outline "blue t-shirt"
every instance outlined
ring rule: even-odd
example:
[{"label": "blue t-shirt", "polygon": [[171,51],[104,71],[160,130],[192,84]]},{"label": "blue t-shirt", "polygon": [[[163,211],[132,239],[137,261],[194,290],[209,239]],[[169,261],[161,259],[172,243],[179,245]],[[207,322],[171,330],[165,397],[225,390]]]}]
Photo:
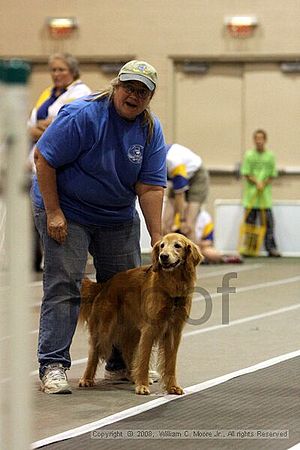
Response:
[{"label": "blue t-shirt", "polygon": [[[54,122],[47,129],[36,145],[40,152],[50,165],[56,169],[58,193],[61,207],[66,217],[76,222],[89,225],[104,225],[129,221],[134,217],[136,196],[135,185],[138,181],[151,185],[166,186],[166,153],[163,133],[158,119],[154,117],[154,131],[150,143],[147,143],[147,126],[142,125],[142,119],[139,115],[134,121],[128,121],[122,118],[116,111],[112,102],[105,98],[94,101],[84,98],[62,107]],[[37,207],[44,208],[43,202],[36,177],[33,182],[32,193],[33,202]]]}]

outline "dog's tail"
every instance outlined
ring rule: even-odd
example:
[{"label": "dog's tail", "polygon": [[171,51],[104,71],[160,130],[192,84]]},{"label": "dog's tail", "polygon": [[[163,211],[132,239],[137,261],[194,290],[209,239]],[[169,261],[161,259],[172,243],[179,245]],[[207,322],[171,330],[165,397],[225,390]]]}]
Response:
[{"label": "dog's tail", "polygon": [[96,297],[99,293],[103,287],[103,283],[97,283],[92,281],[88,278],[83,278],[81,285],[81,302],[78,320],[79,324],[83,324],[88,321],[91,313],[94,301]]}]

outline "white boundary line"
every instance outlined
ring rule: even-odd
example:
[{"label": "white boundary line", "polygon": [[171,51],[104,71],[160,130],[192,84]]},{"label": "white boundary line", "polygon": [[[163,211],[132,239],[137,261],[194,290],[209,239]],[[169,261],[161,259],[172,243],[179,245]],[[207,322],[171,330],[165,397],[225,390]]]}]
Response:
[{"label": "white boundary line", "polygon": [[[288,284],[300,281],[300,276],[296,276],[294,277],[286,278],[272,281],[263,283],[248,285],[250,286],[245,286],[238,288],[236,288],[236,291],[231,293],[232,294],[237,294],[249,291],[260,289]],[[223,293],[219,293],[209,294],[209,292],[208,291],[209,297],[207,298],[211,298],[211,299],[220,297],[224,294],[226,294],[225,290]],[[201,301],[205,298],[206,298],[206,295],[200,294],[203,295],[199,298],[195,298],[193,299],[193,303]],[[194,291],[198,294],[197,290],[197,286]]]},{"label": "white boundary line", "polygon": [[231,321],[227,324],[221,324],[196,330],[189,332],[184,333],[182,337],[187,337],[216,330],[221,329],[227,329],[233,326],[252,321],[262,319],[266,317],[269,317],[291,311],[295,310],[300,309],[300,304],[297,304],[282,308],[264,313],[258,315],[250,316],[244,318]]},{"label": "white boundary line", "polygon": [[[165,395],[163,397],[147,402],[142,405],[136,406],[93,422],[46,438],[35,442],[31,445],[31,449],[36,449],[46,445],[79,436],[92,431],[117,422],[124,419],[137,415],[141,413],[155,408],[163,404],[168,403],[182,397],[183,396]],[[185,396],[208,389],[215,386],[219,385],[239,376],[251,373],[263,369],[299,356],[300,356],[300,350],[281,355],[248,367],[233,372],[199,384],[185,388]]]},{"label": "white boundary line", "polygon": [[206,267],[200,265],[197,274],[199,273],[200,275],[200,279],[205,278],[210,278],[216,276],[225,274],[229,272],[231,268],[232,268],[234,272],[238,273],[248,271],[259,269],[264,266],[264,264],[258,263],[257,264],[241,266],[236,264],[228,264],[222,265],[220,269],[218,270],[213,271],[205,273],[206,272],[202,272],[203,267]]}]

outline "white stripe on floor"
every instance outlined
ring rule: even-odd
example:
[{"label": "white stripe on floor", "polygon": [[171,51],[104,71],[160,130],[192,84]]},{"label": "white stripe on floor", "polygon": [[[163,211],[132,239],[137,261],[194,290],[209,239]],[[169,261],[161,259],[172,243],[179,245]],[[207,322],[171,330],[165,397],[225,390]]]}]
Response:
[{"label": "white stripe on floor", "polygon": [[[300,276],[296,276],[294,277],[293,277],[262,283],[245,286],[240,288],[236,288],[235,292],[230,294],[232,295],[241,293],[258,289],[263,289],[271,287],[283,285],[293,283],[300,281]],[[209,292],[209,296],[211,299],[215,298],[220,297],[226,293],[225,289],[223,293],[218,293],[210,294]],[[193,302],[203,301],[205,296],[206,295],[203,295],[199,298],[195,298],[194,297]],[[199,293],[197,291],[197,286],[195,289],[195,293]],[[233,286],[229,286],[229,289],[235,287]],[[234,278],[231,279],[234,280]]]},{"label": "white stripe on floor", "polygon": [[235,269],[231,271],[233,271],[237,273],[241,272],[254,270],[259,269],[265,265],[263,264],[254,264],[250,266],[246,265],[247,266],[242,266],[234,264],[232,265],[222,265],[220,270],[217,270],[209,272],[202,272],[203,266],[200,265],[198,269],[200,273],[200,279],[202,279],[202,275],[203,273],[205,279],[220,275],[224,275],[230,271],[230,269]]},{"label": "white stripe on floor", "polygon": [[190,332],[184,333],[183,337],[187,337],[199,334],[217,330],[222,329],[227,329],[233,326],[242,324],[248,322],[265,318],[265,317],[269,317],[287,312],[295,310],[300,309],[300,304],[296,304],[283,308],[282,308],[264,313],[235,320],[229,322],[229,324],[221,324],[201,329],[198,329]]}]

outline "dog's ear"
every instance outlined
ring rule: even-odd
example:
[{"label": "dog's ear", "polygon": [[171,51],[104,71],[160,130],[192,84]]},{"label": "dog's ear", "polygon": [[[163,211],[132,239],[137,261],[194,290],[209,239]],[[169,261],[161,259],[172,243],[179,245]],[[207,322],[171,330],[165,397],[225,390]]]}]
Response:
[{"label": "dog's ear", "polygon": [[194,265],[192,266],[196,266],[201,262],[202,262],[204,258],[200,251],[199,247],[192,242],[190,241],[187,246],[188,254],[188,258],[190,258],[190,262]]},{"label": "dog's ear", "polygon": [[157,272],[159,268],[159,248],[161,241],[157,241],[152,250],[152,270],[155,272]]}]

